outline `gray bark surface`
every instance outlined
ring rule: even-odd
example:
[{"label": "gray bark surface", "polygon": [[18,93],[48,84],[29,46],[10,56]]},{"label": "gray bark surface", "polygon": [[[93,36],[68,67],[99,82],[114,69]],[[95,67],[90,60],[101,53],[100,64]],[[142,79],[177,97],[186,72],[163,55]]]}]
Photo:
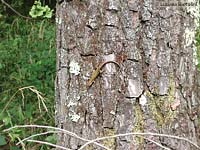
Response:
[{"label": "gray bark surface", "polygon": [[[195,26],[194,19],[186,12],[184,7],[170,7],[159,10],[154,1],[148,0],[143,1],[135,0],[72,0],[70,1],[64,1],[57,5],[56,19],[57,31],[57,70],[58,68],[56,83],[56,122],[58,127],[68,130],[88,139],[94,139],[98,137],[131,132],[152,132],[176,135],[188,138],[196,143],[200,143],[200,103],[198,91],[199,90],[194,52],[194,42],[189,43],[185,37],[185,29],[195,30]],[[101,141],[102,144],[114,150],[135,150],[139,149],[152,150],[162,149],[141,137],[131,136],[126,136],[113,139]],[[172,149],[181,150],[192,150],[196,148],[184,141],[152,136],[148,136],[148,138]],[[76,149],[85,143],[77,139],[67,135],[59,134],[58,144],[72,149]],[[92,73],[100,63],[112,60],[117,61],[119,66],[113,63],[108,63],[101,68],[102,72],[95,80],[91,87],[87,88],[86,83]],[[76,75],[70,72],[70,64],[73,60],[80,65],[80,74]],[[85,149],[103,149],[94,145],[90,145]]]}]

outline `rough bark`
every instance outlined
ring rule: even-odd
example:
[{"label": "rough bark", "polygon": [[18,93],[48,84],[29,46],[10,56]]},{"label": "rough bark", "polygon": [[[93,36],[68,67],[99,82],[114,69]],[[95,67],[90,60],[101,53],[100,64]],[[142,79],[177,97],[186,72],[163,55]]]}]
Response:
[{"label": "rough bark", "polygon": [[[56,120],[57,126],[73,132],[85,138],[89,139],[122,133],[135,132],[152,132],[169,134],[187,137],[196,143],[200,142],[200,125],[199,120],[200,106],[197,77],[194,39],[195,23],[195,14],[190,12],[185,6],[171,7],[162,7],[157,5],[159,1],[144,0],[146,1],[134,0],[73,0],[60,2],[57,6],[56,20],[57,26],[57,63],[56,98]],[[141,137],[129,136],[109,140],[105,140],[101,143],[112,149],[120,150],[139,149],[155,150],[160,148]],[[149,138],[173,149],[196,149],[188,143],[168,138],[161,138],[152,136],[147,138]],[[86,88],[86,83],[96,66],[100,63],[110,60],[114,60],[118,62],[120,67],[113,63],[106,64],[102,69],[103,73],[95,79],[95,81],[90,88]],[[73,149],[78,149],[83,143],[83,142],[68,135],[59,134],[59,144]],[[72,61],[77,62],[80,66],[80,74],[76,75],[70,71],[70,65]],[[102,149],[91,144],[87,149]]]}]

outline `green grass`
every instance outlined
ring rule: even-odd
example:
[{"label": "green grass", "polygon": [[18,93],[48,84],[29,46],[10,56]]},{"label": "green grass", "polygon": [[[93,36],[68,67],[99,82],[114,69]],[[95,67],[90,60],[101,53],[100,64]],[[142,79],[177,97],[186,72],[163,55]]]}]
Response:
[{"label": "green grass", "polygon": [[[26,124],[31,124],[54,125],[54,86],[56,54],[55,56],[55,25],[48,20],[36,21],[28,21],[17,18],[10,25],[3,20],[0,24],[0,97],[0,131],[15,125]],[[17,142],[19,137],[20,139],[37,132],[42,132],[42,130],[31,129],[20,129],[16,132],[10,133],[6,135],[0,132],[0,147],[6,145],[14,149],[13,143]],[[40,95],[43,99],[38,99],[38,91]],[[47,147],[41,146],[40,149],[47,149]],[[30,86],[34,87],[21,89],[21,88]],[[41,104],[44,100],[45,105]],[[47,113],[44,106],[48,109]],[[1,143],[6,141],[6,143]]]}]

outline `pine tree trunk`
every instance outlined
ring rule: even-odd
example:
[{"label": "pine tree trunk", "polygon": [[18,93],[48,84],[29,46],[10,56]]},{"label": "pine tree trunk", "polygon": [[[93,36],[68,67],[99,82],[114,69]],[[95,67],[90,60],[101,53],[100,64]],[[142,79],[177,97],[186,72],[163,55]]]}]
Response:
[{"label": "pine tree trunk", "polygon": [[[155,0],[102,0],[98,1],[94,0],[67,0],[58,2],[56,15],[57,35],[57,63],[56,98],[56,122],[58,127],[71,131],[82,137],[89,139],[122,133],[135,132],[152,132],[182,136],[190,139],[195,143],[200,143],[200,97],[198,93],[199,88],[197,80],[195,38],[196,19],[197,15],[196,9],[197,3],[189,7],[181,5],[177,6],[163,6],[165,3]],[[125,136],[114,139],[104,140],[100,142],[110,149],[123,150],[135,150],[139,149],[156,150],[161,148],[141,137],[131,136]],[[162,138],[154,136],[148,136],[146,137],[172,149],[183,150],[191,150],[196,148],[184,141],[167,138]],[[69,135],[59,134],[58,144],[73,149],[78,149],[84,142]],[[101,67],[102,72],[94,79],[92,85],[87,86],[87,82],[91,77],[93,71],[98,68],[100,64],[107,61],[114,61],[118,63],[110,62]],[[86,149],[102,149],[94,144],[90,144]]]}]

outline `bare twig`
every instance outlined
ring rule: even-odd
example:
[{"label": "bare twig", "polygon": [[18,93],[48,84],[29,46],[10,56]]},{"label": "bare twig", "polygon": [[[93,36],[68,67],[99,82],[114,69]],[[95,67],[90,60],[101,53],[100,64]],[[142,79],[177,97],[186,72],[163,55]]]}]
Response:
[{"label": "bare twig", "polygon": [[36,94],[38,101],[39,108],[40,112],[42,112],[40,104],[41,102],[46,112],[48,112],[48,110],[45,103],[45,99],[46,98],[42,97],[42,93],[39,91],[33,86],[27,86],[25,87],[19,88],[12,96],[6,104],[1,112],[1,114],[5,111],[10,103],[18,92],[20,91],[22,96],[22,103],[24,106],[24,95],[23,90],[28,89],[34,93]]},{"label": "bare twig", "polygon": [[15,13],[21,17],[27,19],[33,19],[29,17],[23,15],[17,11],[10,5],[3,0],[0,1],[9,8]]},{"label": "bare twig", "polygon": [[36,94],[38,101],[39,108],[40,112],[42,112],[40,104],[41,102],[46,112],[48,112],[48,110],[45,104],[45,99],[46,98],[42,97],[42,93],[39,91],[33,86],[26,86],[28,87],[23,87],[18,89],[12,96],[6,104],[1,112],[1,114],[5,111],[10,103],[18,92],[20,91],[22,96],[22,103],[24,106],[24,95],[23,91],[24,89],[28,89],[34,93]]},{"label": "bare twig", "polygon": [[[83,138],[74,133],[60,128],[49,126],[35,125],[19,125],[3,130],[3,132],[7,132],[13,129],[18,128],[26,128],[30,127],[43,128],[56,130],[69,135],[76,138],[86,142],[89,142],[90,140]],[[98,146],[103,148],[107,150],[111,150],[110,149],[99,143],[95,142],[92,142]],[[42,134],[41,132],[40,134]]]},{"label": "bare twig", "polygon": [[[41,101],[44,108],[45,108],[46,112],[48,112],[48,110],[44,102],[45,101],[44,97],[40,96],[43,94],[34,88],[36,87],[32,86],[34,87],[27,87],[28,89],[29,89],[37,95],[38,100],[39,104],[39,109],[41,113],[41,109],[40,102]],[[26,87],[25,87],[25,88],[26,88]]]},{"label": "bare twig", "polygon": [[21,140],[17,143],[15,144],[18,145],[22,142],[26,141],[34,137],[41,136],[39,135],[44,135],[52,133],[58,133],[61,131],[49,131],[45,132],[32,135]]},{"label": "bare twig", "polygon": [[25,150],[25,145],[22,140],[18,137],[16,138],[18,139],[20,144],[21,144],[23,150]]},{"label": "bare twig", "polygon": [[108,139],[113,138],[124,136],[135,135],[144,135],[142,136],[146,135],[149,135],[163,137],[171,138],[185,141],[189,143],[199,149],[200,149],[200,147],[198,145],[191,141],[183,137],[176,136],[164,134],[153,133],[149,132],[150,133],[143,133],[136,132],[132,133],[118,134],[117,135],[109,136],[98,138],[97,138],[86,143],[78,149],[81,150],[87,146],[87,145],[97,141]]},{"label": "bare twig", "polygon": [[41,92],[37,90],[34,86],[29,86],[25,87],[18,89],[21,91],[25,89],[29,89],[30,90],[34,93],[36,94],[38,101],[39,105],[38,103],[40,112],[42,112],[40,104],[42,101],[42,104],[46,112],[48,112],[48,110],[46,106],[44,101],[45,101],[44,97],[40,96],[43,94]]},{"label": "bare twig", "polygon": [[[93,143],[107,150],[111,150],[110,149],[96,142],[98,141],[113,138],[124,136],[128,136],[132,135],[139,136],[149,136],[147,135],[156,136],[170,138],[181,140],[185,141],[196,147],[198,149],[200,149],[200,147],[196,144],[190,140],[183,137],[176,136],[172,135],[162,134],[148,132],[144,133],[136,132],[132,133],[118,134],[116,135],[103,137],[94,139],[95,140],[90,140],[83,138],[72,132],[62,129],[55,127],[48,126],[36,125],[18,125],[4,130],[4,132],[7,132],[13,129],[18,128],[34,127],[41,128],[51,129],[63,132],[64,133],[69,135],[86,142],[88,142],[83,145],[78,149],[81,150],[87,146],[88,144],[92,144]],[[168,150],[170,149],[166,147],[165,147],[158,143],[150,139],[145,138],[148,140],[159,146]],[[37,135],[47,134],[49,132],[47,132],[38,134]],[[33,134],[32,137],[34,136]],[[26,140],[29,141],[31,140]],[[23,139],[22,141],[24,141]]]},{"label": "bare twig", "polygon": [[164,149],[169,150],[171,149],[167,147],[166,147],[155,141],[148,138],[143,138],[151,142]]},{"label": "bare twig", "polygon": [[36,140],[28,140],[26,141],[31,142],[43,144],[51,146],[62,149],[67,150],[71,150],[71,149],[63,147],[63,146],[56,145],[48,142]]}]

